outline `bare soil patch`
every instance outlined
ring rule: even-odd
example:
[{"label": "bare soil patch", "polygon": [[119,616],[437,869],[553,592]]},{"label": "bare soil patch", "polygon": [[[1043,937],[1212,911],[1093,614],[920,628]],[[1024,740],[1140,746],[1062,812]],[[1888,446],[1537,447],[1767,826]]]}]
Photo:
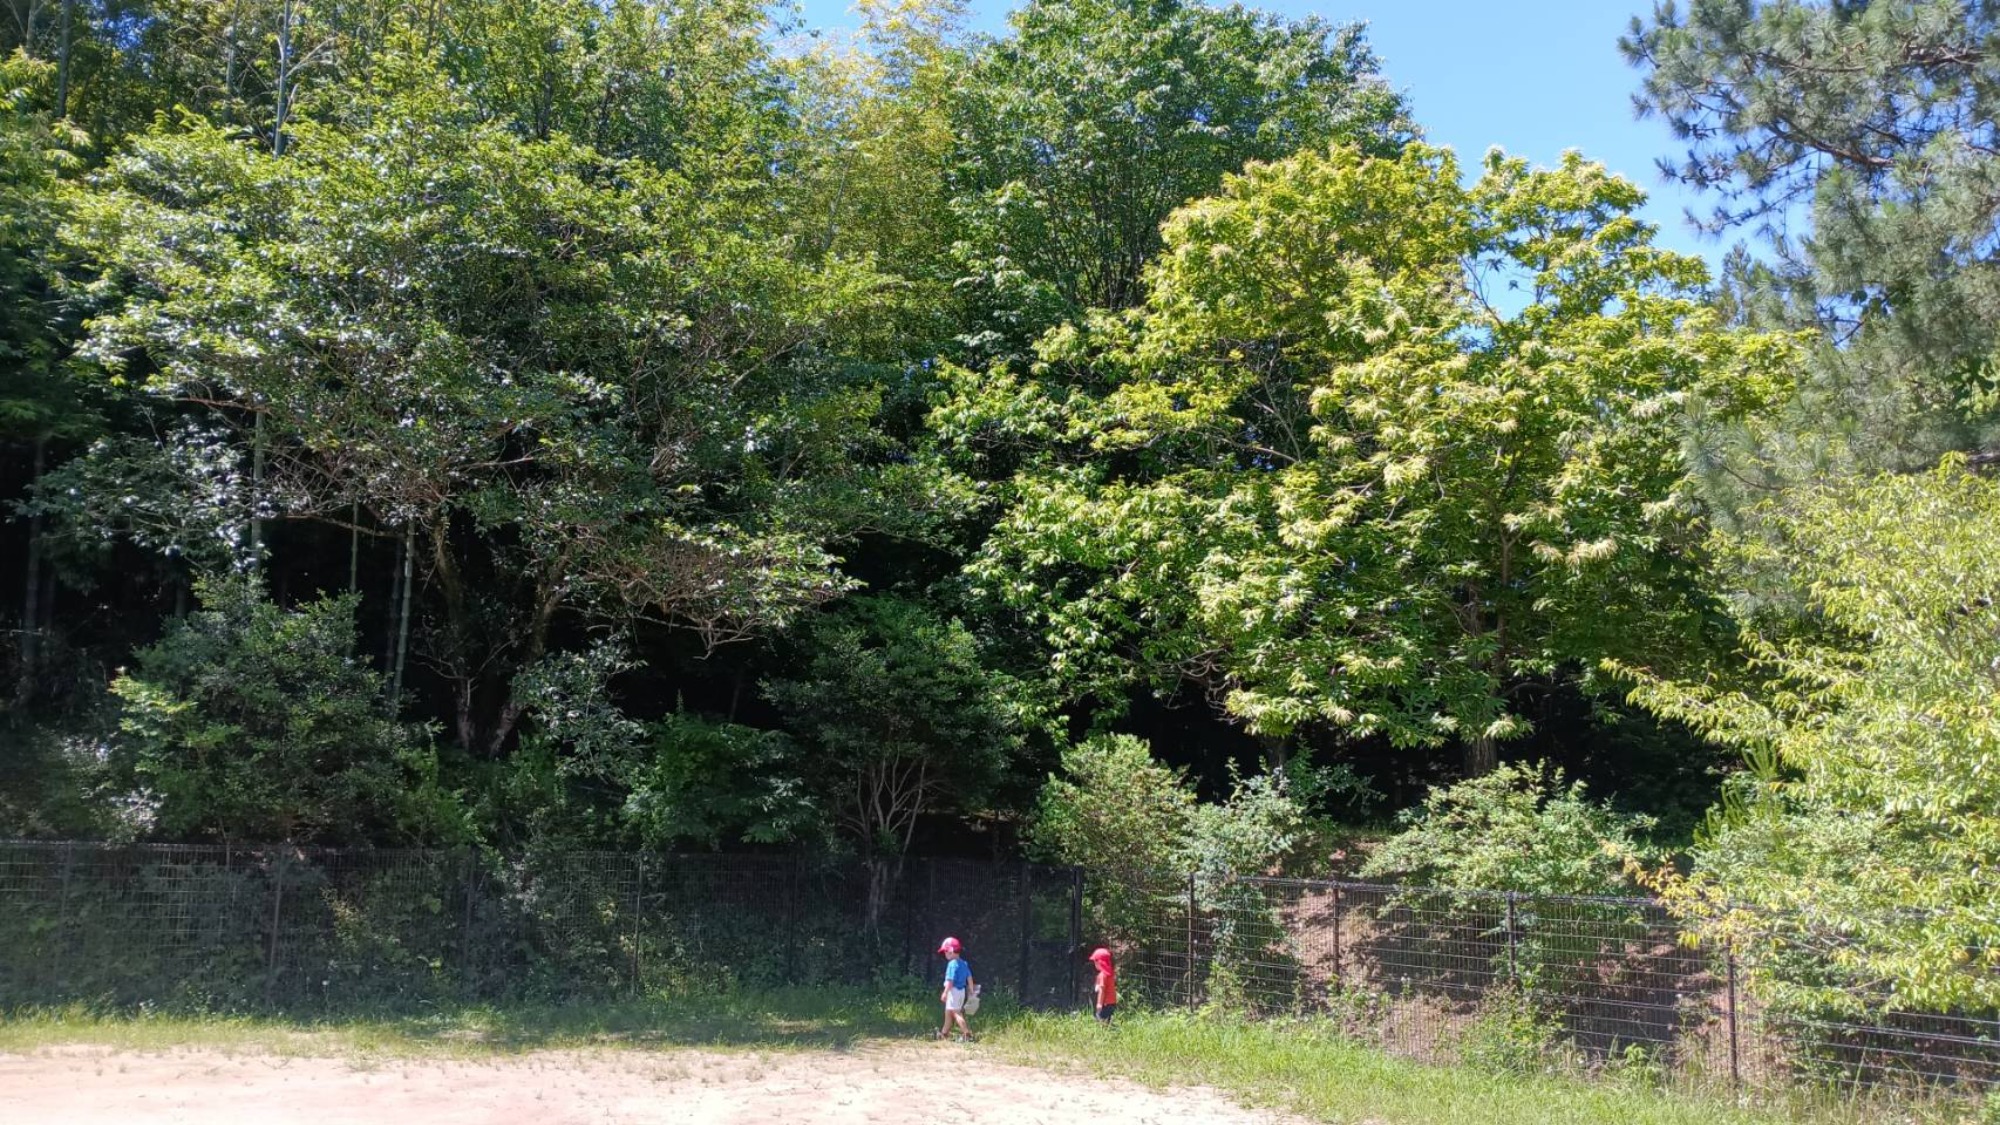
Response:
[{"label": "bare soil patch", "polygon": [[137,1053],[81,1046],[0,1055],[0,1122],[86,1125],[731,1125],[926,1125],[943,1120],[963,1125],[1280,1125],[1280,1117],[1238,1107],[1210,1088],[1155,1091],[1123,1081],[1057,1074],[995,1061],[980,1046],[889,1044],[838,1052],[565,1051],[476,1059],[351,1059],[190,1049]]}]

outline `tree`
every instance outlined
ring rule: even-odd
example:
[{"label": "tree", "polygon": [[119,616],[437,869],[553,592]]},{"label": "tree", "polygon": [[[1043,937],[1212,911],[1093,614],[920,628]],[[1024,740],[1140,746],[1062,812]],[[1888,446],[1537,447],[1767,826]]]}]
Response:
[{"label": "tree", "polygon": [[[74,161],[67,148],[81,140],[43,108],[52,76],[50,67],[18,56],[0,61],[0,445],[26,449],[31,488],[51,464],[51,445],[85,437],[95,425],[92,412],[63,367],[74,325],[66,324],[57,295],[58,269],[54,260],[55,234],[67,211],[57,176]],[[51,614],[52,575],[45,566],[46,544],[41,516],[26,512],[23,542],[26,552],[14,698],[23,703],[35,697],[41,644]]]},{"label": "tree", "polygon": [[1804,629],[1790,614],[1746,615],[1744,676],[1680,680],[1633,668],[1636,701],[1746,752],[1756,768],[1740,776],[1703,836],[1691,879],[1667,878],[1670,895],[1705,929],[1763,957],[1785,947],[1814,951],[1842,972],[1804,987],[1812,1000],[1847,1008],[1858,1002],[1932,1011],[2000,1006],[2000,924],[1993,915],[1991,871],[1999,860],[2000,760],[2000,609],[1990,592],[2000,587],[2000,567],[1991,550],[1991,530],[2000,518],[2000,487],[1954,459],[1930,473],[1834,483],[1797,492],[1767,517],[1771,535],[1728,540],[1724,562],[1750,570],[1777,552],[1813,616]]},{"label": "tree", "polygon": [[1399,819],[1400,830],[1367,858],[1361,875],[1397,883],[1484,892],[1500,890],[1542,895],[1618,895],[1632,892],[1625,863],[1649,858],[1639,839],[1654,825],[1649,817],[1624,815],[1588,799],[1582,783],[1566,783],[1560,771],[1509,763],[1485,775],[1434,789],[1417,808],[1406,810]]},{"label": "tree", "polygon": [[972,302],[968,341],[976,358],[1018,353],[1047,328],[1092,308],[1126,308],[1143,300],[1142,270],[1160,247],[1159,225],[1181,204],[1209,193],[1248,161],[1277,158],[1339,140],[1388,154],[1413,133],[1399,97],[1382,82],[1359,25],[1333,26],[1315,17],[1291,22],[1238,7],[1212,8],[1179,0],[1036,0],[1009,16],[1011,35],[985,45],[972,66],[954,125],[960,146],[951,188],[961,224],[961,288]]},{"label": "tree", "polygon": [[769,680],[764,689],[797,737],[819,752],[826,781],[819,791],[840,794],[833,813],[851,841],[867,854],[899,856],[907,850],[919,819],[951,810],[972,812],[1012,763],[1028,725],[1017,704],[1011,678],[984,665],[976,638],[959,621],[939,618],[924,605],[888,594],[854,597],[811,623],[804,666],[796,676]]},{"label": "tree", "polygon": [[[1651,247],[1651,230],[1630,216],[1642,193],[1575,155],[1543,172],[1494,154],[1476,186],[1462,187],[1450,154],[1414,145],[1390,159],[1340,147],[1250,169],[1170,220],[1145,309],[1053,333],[1040,348],[1045,367],[1076,372],[1067,395],[1031,390],[1011,370],[964,376],[933,419],[960,446],[1011,442],[1048,450],[1014,481],[1016,500],[971,571],[981,592],[1034,618],[1051,646],[1056,674],[1072,692],[1111,698],[1133,678],[1197,683],[1253,731],[1281,735],[1313,722],[1415,748],[1462,742],[1468,774],[1493,768],[1497,744],[1525,729],[1512,694],[1532,677],[1576,676],[1593,685],[1599,660],[1639,648],[1662,660],[1704,651],[1718,616],[1705,584],[1702,523],[1683,453],[1685,410],[1731,415],[1753,409],[1783,385],[1789,342],[1723,329],[1701,299],[1702,263]],[[1529,303],[1509,316],[1487,302],[1489,285],[1523,285]]]},{"label": "tree", "polygon": [[886,594],[853,598],[811,623],[805,665],[796,677],[766,681],[764,692],[786,717],[790,731],[819,757],[813,789],[826,795],[832,819],[867,860],[870,878],[866,917],[871,932],[879,923],[920,819],[944,812],[976,813],[1020,751],[1027,718],[1015,701],[1011,677],[986,667],[974,635],[959,621],[939,618],[923,604]]},{"label": "tree", "polygon": [[1031,847],[1050,861],[1079,866],[1095,873],[1091,907],[1096,925],[1107,935],[1141,941],[1162,900],[1180,900],[1188,875],[1199,876],[1211,907],[1218,898],[1243,900],[1237,879],[1271,874],[1310,838],[1309,798],[1325,780],[1318,771],[1294,769],[1236,778],[1225,801],[1199,804],[1184,771],[1156,761],[1147,742],[1128,735],[1101,735],[1078,743],[1063,752],[1061,773],[1051,775],[1042,789],[1030,828]]},{"label": "tree", "polygon": [[154,807],[154,831],[167,838],[360,844],[395,839],[427,843],[453,827],[436,815],[452,803],[435,791],[437,763],[422,734],[400,724],[385,705],[382,680],[355,660],[352,598],[323,599],[288,612],[272,604],[252,579],[206,580],[197,588],[202,607],[171,629],[162,641],[135,654],[133,667],[112,685],[123,706],[112,759],[131,787],[125,797]]},{"label": "tree", "polygon": [[1137,937],[1143,930],[1159,896],[1172,893],[1183,880],[1183,849],[1195,808],[1195,795],[1183,772],[1156,761],[1147,742],[1128,735],[1102,735],[1076,744],[1063,752],[1060,774],[1051,775],[1041,789],[1029,833],[1030,846],[1048,862],[1075,865],[1101,875],[1093,881],[1092,907],[1099,925],[1110,936]]},{"label": "tree", "polygon": [[529,704],[510,689],[513,676],[548,653],[560,615],[670,622],[715,645],[771,627],[847,588],[828,546],[843,536],[891,524],[913,506],[869,431],[880,392],[825,347],[872,307],[879,278],[856,262],[799,260],[780,231],[758,228],[741,192],[655,164],[606,155],[555,132],[539,140],[489,119],[420,55],[385,64],[378,87],[354,88],[338,119],[295,118],[284,157],[192,119],[138,140],[80,204],[72,242],[103,274],[87,357],[157,399],[236,430],[236,448],[269,461],[249,496],[252,517],[334,522],[355,533],[398,538],[438,617],[415,639],[451,689],[454,734],[480,756],[503,754]]},{"label": "tree", "polygon": [[[1623,48],[1645,76],[1640,108],[1661,115],[1688,145],[1684,157],[1661,165],[1669,174],[1720,197],[1707,223],[1716,231],[1760,223],[1781,233],[1771,265],[1739,257],[1728,277],[1733,313],[1752,324],[1814,328],[1823,334],[1789,408],[1759,426],[1738,428],[1715,450],[1707,477],[1712,493],[1733,510],[1747,513],[1785,487],[1827,475],[1927,469],[1948,451],[1991,451],[2000,436],[1991,365],[2000,341],[2000,261],[1992,238],[2000,213],[2000,7],[1982,0],[1905,0],[1889,4],[1801,0],[1698,0],[1686,6],[1659,4],[1650,20],[1635,20]],[[1803,217],[1804,232],[1786,229]]]}]

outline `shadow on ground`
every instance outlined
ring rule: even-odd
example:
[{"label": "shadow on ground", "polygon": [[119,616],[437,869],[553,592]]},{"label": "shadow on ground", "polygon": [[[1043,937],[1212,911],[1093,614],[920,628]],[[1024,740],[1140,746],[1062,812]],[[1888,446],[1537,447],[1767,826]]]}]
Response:
[{"label": "shadow on ground", "polygon": [[[844,1051],[864,1042],[930,1039],[939,1021],[934,995],[921,985],[867,989],[804,989],[730,993],[678,993],[610,1000],[491,1005],[426,1004],[416,1009],[369,1007],[238,1012],[77,1005],[0,1011],[0,1027],[21,1043],[106,1040],[162,1044],[227,1038],[256,1040],[268,1036],[323,1036],[366,1048],[447,1046],[507,1052],[609,1046],[680,1046],[790,1048]],[[1012,1017],[1011,1004],[992,1004],[974,1023],[991,1029]]]}]

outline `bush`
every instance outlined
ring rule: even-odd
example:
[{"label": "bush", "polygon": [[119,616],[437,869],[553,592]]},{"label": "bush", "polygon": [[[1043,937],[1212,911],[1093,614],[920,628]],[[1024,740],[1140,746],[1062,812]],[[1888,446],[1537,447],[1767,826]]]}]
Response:
[{"label": "bush", "polygon": [[687,713],[674,713],[653,724],[645,758],[633,765],[628,778],[630,789],[623,812],[625,826],[648,847],[662,849],[692,843],[711,850],[736,841],[763,844],[806,842],[824,851],[833,837],[823,799],[805,781],[806,759],[797,743],[783,732],[703,719]]},{"label": "bush", "polygon": [[1607,806],[1588,801],[1583,784],[1565,784],[1561,771],[1511,763],[1482,776],[1432,790],[1420,807],[1401,814],[1402,829],[1369,858],[1362,868],[1363,877],[1460,890],[1501,890],[1532,894],[1607,895],[1630,893],[1632,886],[1625,872],[1625,857],[1648,857],[1640,837],[1654,825],[1650,817],[1621,815]]},{"label": "bush", "polygon": [[1475,1019],[1455,1035],[1459,1062],[1474,1069],[1497,1074],[1529,1074],[1548,1068],[1561,1054],[1560,1027],[1521,993],[1503,991],[1485,998]]},{"label": "bush", "polygon": [[803,638],[804,660],[797,677],[766,680],[763,692],[783,715],[794,740],[812,750],[814,790],[828,795],[826,811],[863,853],[899,856],[907,851],[917,823],[926,815],[981,811],[1023,746],[1026,715],[1018,682],[989,664],[978,638],[960,620],[942,617],[921,602],[888,595],[854,597],[814,619]]},{"label": "bush", "polygon": [[1180,848],[1182,864],[1199,874],[1216,878],[1269,875],[1309,837],[1314,825],[1299,791],[1305,787],[1295,780],[1295,771],[1283,770],[1243,779],[1232,772],[1233,790],[1225,803],[1193,807]]},{"label": "bush", "polygon": [[1063,772],[1046,782],[1029,830],[1030,848],[1046,861],[1077,865],[1102,876],[1092,881],[1094,925],[1111,938],[1134,937],[1151,913],[1154,898],[1177,886],[1184,844],[1195,809],[1195,797],[1182,772],[1155,761],[1145,741],[1124,734],[1093,738],[1068,749],[1062,757]]},{"label": "bush", "polygon": [[122,703],[111,759],[129,804],[150,808],[153,833],[169,837],[326,843],[422,842],[460,836],[466,822],[457,801],[439,788],[436,755],[423,733],[397,721],[385,699],[381,678],[354,657],[353,597],[326,598],[289,611],[273,604],[253,578],[205,580],[196,587],[203,607],[175,624],[161,641],[136,653],[133,669],[118,676],[112,690]]},{"label": "bush", "polygon": [[1155,762],[1144,740],[1115,734],[1086,741],[1064,754],[1065,776],[1050,777],[1030,828],[1031,845],[1047,860],[1083,866],[1093,872],[1090,924],[1109,940],[1145,940],[1148,927],[1166,916],[1184,920],[1190,874],[1211,950],[1205,982],[1210,1006],[1230,1010],[1289,1008],[1298,1001],[1296,967],[1279,937],[1286,931],[1267,886],[1244,878],[1273,874],[1313,833],[1314,824],[1301,793],[1322,780],[1317,774],[1282,771],[1236,780],[1230,797],[1220,804],[1199,804],[1182,771]]}]

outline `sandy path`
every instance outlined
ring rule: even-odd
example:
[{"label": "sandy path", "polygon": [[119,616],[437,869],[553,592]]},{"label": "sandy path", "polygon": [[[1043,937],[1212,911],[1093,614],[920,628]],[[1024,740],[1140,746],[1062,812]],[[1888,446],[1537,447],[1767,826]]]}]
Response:
[{"label": "sandy path", "polygon": [[946,1044],[873,1046],[843,1053],[555,1052],[473,1061],[392,1059],[375,1062],[190,1050],[137,1054],[78,1047],[0,1057],[0,1125],[499,1125],[932,1125],[1278,1125],[1279,1117],[1238,1108],[1207,1088],[1154,1091],[1122,1082],[1055,1074],[996,1062],[981,1049]]}]

